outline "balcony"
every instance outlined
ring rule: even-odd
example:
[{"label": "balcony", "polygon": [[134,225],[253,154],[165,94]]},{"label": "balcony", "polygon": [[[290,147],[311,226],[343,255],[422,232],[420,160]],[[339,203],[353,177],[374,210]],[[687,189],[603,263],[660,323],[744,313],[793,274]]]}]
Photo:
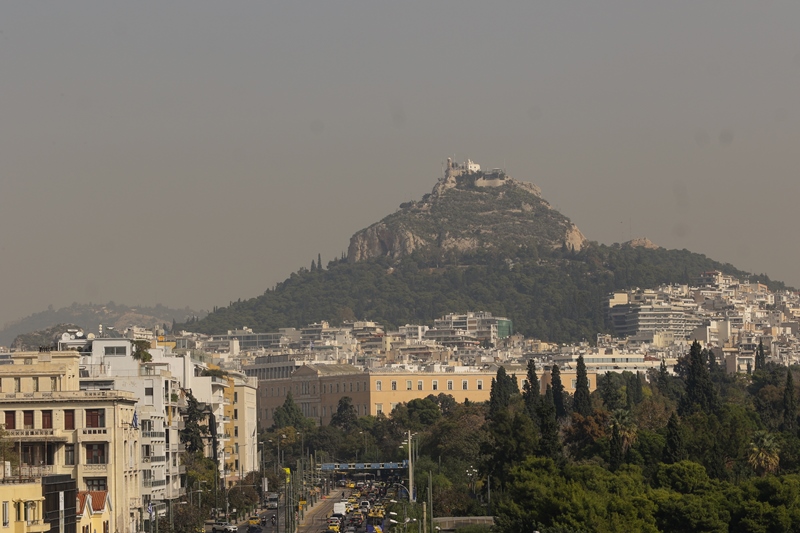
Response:
[{"label": "balcony", "polygon": [[211,383],[214,384],[224,386],[228,386],[228,382],[226,379],[219,377],[215,376],[211,376]]},{"label": "balcony", "polygon": [[21,441],[57,441],[66,442],[68,437],[55,434],[53,429],[29,429],[6,429],[6,436],[9,440],[18,442]]},{"label": "balcony", "polygon": [[104,427],[98,427],[96,428],[83,428],[79,431],[81,431],[82,440],[108,440],[109,436],[108,434],[109,432],[108,428]]},{"label": "balcony", "polygon": [[144,438],[165,438],[166,435],[164,431],[143,431],[141,434],[143,439]]},{"label": "balcony", "polygon": [[24,529],[27,533],[44,533],[50,530],[50,524],[42,520],[25,520],[26,525]]},{"label": "balcony", "polygon": [[162,463],[166,461],[166,456],[150,456],[149,458],[151,463]]},{"label": "balcony", "polygon": [[36,466],[23,464],[21,467],[17,466],[12,469],[12,477],[25,478],[29,479],[32,478],[39,478],[43,476],[51,475],[55,473],[55,467],[52,465],[40,465]]},{"label": "balcony", "polygon": [[85,473],[106,473],[108,470],[108,464],[86,464],[82,466]]},{"label": "balcony", "polygon": [[159,487],[166,486],[166,480],[164,479],[160,480],[152,480],[151,485],[153,487]]}]

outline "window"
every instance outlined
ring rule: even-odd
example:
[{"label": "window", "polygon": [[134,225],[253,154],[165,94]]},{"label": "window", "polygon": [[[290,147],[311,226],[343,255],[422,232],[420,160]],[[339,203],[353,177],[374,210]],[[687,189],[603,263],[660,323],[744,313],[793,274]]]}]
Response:
[{"label": "window", "polygon": [[51,391],[57,391],[58,383],[57,377],[51,377],[50,380],[50,385]]},{"label": "window", "polygon": [[107,481],[105,477],[101,478],[85,478],[86,490],[93,491],[103,491],[107,490]]},{"label": "window", "polygon": [[417,385],[417,390],[423,390],[423,382],[422,380],[418,380]]},{"label": "window", "polygon": [[353,384],[351,381],[349,385],[350,391],[351,392],[353,392]]},{"label": "window", "polygon": [[412,390],[412,382],[411,380],[407,380],[406,383],[406,390]]},{"label": "window", "polygon": [[396,391],[397,389],[397,382],[395,381],[391,381],[391,390]]},{"label": "window", "polygon": [[52,420],[52,410],[43,410],[41,414],[42,416],[42,429],[53,429]]},{"label": "window", "polygon": [[39,379],[38,377],[34,377],[32,378],[33,386],[33,392],[39,392]]},{"label": "window", "polygon": [[126,348],[125,346],[104,346],[104,355],[109,356],[119,356],[119,355],[123,356],[127,355]]},{"label": "window", "polygon": [[5,411],[5,429],[16,429],[16,423],[15,425],[16,417],[16,411]]},{"label": "window", "polygon": [[9,515],[9,502],[7,501],[3,501],[2,504],[2,521],[3,527],[9,527],[10,518]]},{"label": "window", "polygon": [[234,409],[233,414],[233,418],[234,420],[238,420],[238,409]]},{"label": "window", "polygon": [[236,426],[234,428],[234,437],[238,437],[239,435],[239,428],[240,427]]},{"label": "window", "polygon": [[453,382],[452,380],[448,380],[447,383],[447,390],[453,390]]},{"label": "window", "polygon": [[483,381],[481,380],[477,380],[477,390],[483,390]]},{"label": "window", "polygon": [[432,390],[438,390],[438,382],[437,380],[433,380],[432,383]]},{"label": "window", "polygon": [[20,379],[21,378],[18,377],[14,378],[14,392],[20,392]]},{"label": "window", "polygon": [[234,403],[238,403],[238,392],[234,392]]},{"label": "window", "polygon": [[86,464],[106,464],[106,443],[97,443],[93,444],[86,444]]},{"label": "window", "polygon": [[376,406],[376,414],[382,414],[383,412],[383,405],[381,404],[375,404]]},{"label": "window", "polygon": [[64,410],[64,430],[75,430],[75,414],[74,410]]},{"label": "window", "polygon": [[66,444],[64,448],[65,456],[65,465],[75,465],[75,444]]},{"label": "window", "polygon": [[146,387],[145,390],[145,396],[153,396],[153,387]]},{"label": "window", "polygon": [[356,382],[356,392],[359,392],[360,390],[360,382]]},{"label": "window", "polygon": [[466,380],[462,380],[462,390],[468,390],[468,381]]},{"label": "window", "polygon": [[382,385],[381,381],[375,381],[376,391],[381,391],[382,389]]},{"label": "window", "polygon": [[101,428],[105,427],[105,409],[88,409],[85,411],[86,419],[86,428]]},{"label": "window", "polygon": [[577,381],[576,379],[572,379],[571,382],[571,387],[574,391],[576,389]]}]

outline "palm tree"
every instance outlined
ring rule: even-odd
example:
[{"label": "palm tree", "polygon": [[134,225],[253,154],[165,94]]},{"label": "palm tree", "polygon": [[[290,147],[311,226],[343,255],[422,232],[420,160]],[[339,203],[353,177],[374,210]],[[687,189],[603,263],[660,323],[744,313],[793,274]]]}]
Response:
[{"label": "palm tree", "polygon": [[610,423],[612,428],[616,427],[622,440],[622,449],[623,453],[627,453],[631,446],[635,443],[638,429],[632,416],[630,411],[623,409],[617,409],[612,412]]},{"label": "palm tree", "polygon": [[749,446],[748,459],[748,463],[759,476],[763,476],[769,473],[773,473],[777,471],[779,464],[779,446],[777,441],[773,435],[766,431],[756,431],[753,436]]}]

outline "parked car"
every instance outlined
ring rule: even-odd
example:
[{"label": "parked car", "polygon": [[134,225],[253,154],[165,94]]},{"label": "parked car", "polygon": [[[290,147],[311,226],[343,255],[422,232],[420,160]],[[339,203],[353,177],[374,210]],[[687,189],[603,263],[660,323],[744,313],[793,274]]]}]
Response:
[{"label": "parked car", "polygon": [[223,521],[217,521],[213,524],[211,529],[212,533],[237,533],[238,529],[236,525]]}]

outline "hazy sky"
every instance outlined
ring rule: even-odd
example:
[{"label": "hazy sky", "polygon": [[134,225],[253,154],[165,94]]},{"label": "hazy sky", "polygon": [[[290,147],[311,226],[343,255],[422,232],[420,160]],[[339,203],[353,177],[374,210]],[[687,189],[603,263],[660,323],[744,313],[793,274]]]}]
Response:
[{"label": "hazy sky", "polygon": [[644,235],[663,247],[688,249],[800,286],[797,203],[800,191],[800,2],[448,2],[3,2],[0,11],[0,324],[54,306],[89,301],[205,308],[255,296],[322,254],[325,262],[344,251],[355,232],[432,189],[447,155],[475,160],[486,167],[505,167],[511,176],[540,185],[546,199],[574,221],[589,239],[609,243]]}]

